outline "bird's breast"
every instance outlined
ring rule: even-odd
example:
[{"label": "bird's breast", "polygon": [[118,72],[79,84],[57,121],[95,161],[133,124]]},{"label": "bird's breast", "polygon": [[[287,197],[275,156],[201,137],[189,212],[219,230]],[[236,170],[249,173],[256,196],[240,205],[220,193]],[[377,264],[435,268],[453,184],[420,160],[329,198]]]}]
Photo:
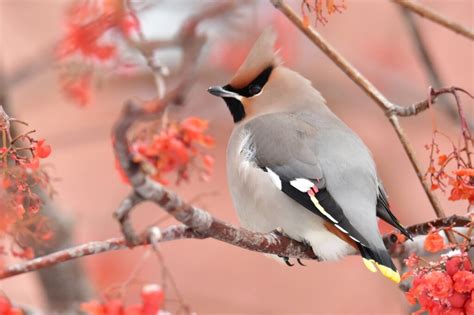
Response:
[{"label": "bird's breast", "polygon": [[257,164],[255,158],[258,149],[252,141],[252,136],[248,132],[236,130],[231,136],[227,152],[227,170],[229,190],[232,196],[233,203],[242,226],[253,231],[265,233],[270,232],[278,228],[282,228],[284,233],[295,240],[309,242],[318,256],[322,259],[337,259],[354,250],[348,244],[327,230],[322,219],[297,203],[280,191],[272,181],[267,172],[263,171]]}]

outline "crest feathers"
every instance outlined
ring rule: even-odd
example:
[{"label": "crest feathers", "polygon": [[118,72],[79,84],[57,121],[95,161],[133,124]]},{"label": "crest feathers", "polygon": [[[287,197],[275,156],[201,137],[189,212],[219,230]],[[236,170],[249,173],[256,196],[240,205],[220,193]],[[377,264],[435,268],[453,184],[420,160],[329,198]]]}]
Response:
[{"label": "crest feathers", "polygon": [[230,85],[235,88],[240,88],[245,86],[258,76],[263,71],[270,66],[276,66],[281,64],[281,60],[275,51],[274,46],[277,38],[277,34],[273,29],[269,27],[262,33],[253,46],[244,62],[243,62],[230,82]]}]

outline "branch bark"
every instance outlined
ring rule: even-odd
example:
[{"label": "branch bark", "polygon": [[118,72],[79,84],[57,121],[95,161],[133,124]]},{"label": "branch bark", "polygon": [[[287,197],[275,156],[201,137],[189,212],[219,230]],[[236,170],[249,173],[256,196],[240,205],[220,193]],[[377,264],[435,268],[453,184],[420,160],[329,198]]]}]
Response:
[{"label": "branch bark", "polygon": [[474,40],[474,30],[464,26],[449,18],[444,16],[430,8],[423,5],[417,1],[409,0],[393,0],[394,2],[415,13],[424,18],[431,20],[431,21],[440,25],[471,40]]},{"label": "branch bark", "polygon": [[[315,259],[314,254],[306,245],[290,239],[283,235],[274,233],[264,234],[248,231],[242,228],[237,228],[224,223],[225,228],[221,229],[212,228],[204,229],[197,233],[195,229],[182,225],[170,226],[162,230],[159,239],[152,239],[152,233],[146,232],[140,235],[135,246],[142,246],[157,242],[166,242],[184,239],[193,239],[214,238],[245,249],[264,253],[297,258]],[[40,270],[79,258],[111,251],[126,249],[128,243],[124,237],[117,237],[101,241],[94,241],[59,251],[21,263],[10,266],[0,272],[0,280],[26,273]],[[415,236],[426,235],[433,227],[437,228],[468,227],[471,223],[470,218],[459,216],[445,218],[414,225],[406,229]],[[399,243],[397,233],[388,233],[382,239],[394,258],[404,251],[399,250],[405,243]],[[158,227],[152,227],[149,231],[156,229]],[[213,218],[214,222],[220,220]]]}]

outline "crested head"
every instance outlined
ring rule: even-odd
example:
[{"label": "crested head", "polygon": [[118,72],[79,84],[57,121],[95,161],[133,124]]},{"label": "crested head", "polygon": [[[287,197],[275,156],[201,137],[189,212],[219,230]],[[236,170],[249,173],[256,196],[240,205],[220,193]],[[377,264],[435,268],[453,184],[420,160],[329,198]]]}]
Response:
[{"label": "crested head", "polygon": [[262,33],[253,46],[248,55],[231,80],[229,85],[237,89],[241,88],[247,85],[266,69],[270,67],[274,67],[281,64],[280,58],[275,51],[274,48],[277,37],[277,35],[273,29],[269,27]]},{"label": "crested head", "polygon": [[208,92],[216,96],[222,97],[227,105],[233,117],[235,124],[267,113],[288,112],[306,109],[316,106],[325,108],[325,102],[317,90],[312,87],[310,82],[299,74],[281,65],[281,62],[274,49],[277,34],[271,29],[266,29],[256,42],[245,60],[231,80],[229,84],[222,86],[209,87]]}]

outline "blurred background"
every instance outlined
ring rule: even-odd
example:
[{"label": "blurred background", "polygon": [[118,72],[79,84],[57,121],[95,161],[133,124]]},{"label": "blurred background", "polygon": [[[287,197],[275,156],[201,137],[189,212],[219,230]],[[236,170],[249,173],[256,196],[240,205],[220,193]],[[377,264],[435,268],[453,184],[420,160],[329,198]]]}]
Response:
[{"label": "blurred background", "polygon": [[[69,221],[73,245],[120,235],[119,227],[111,215],[130,188],[120,180],[115,168],[110,134],[125,100],[132,98],[149,99],[156,95],[155,81],[143,61],[132,70],[110,73],[98,82],[90,106],[78,106],[62,95],[58,82],[58,69],[52,48],[64,34],[65,11],[71,2],[58,0],[0,0],[0,58],[10,113],[15,117],[28,122],[54,149],[48,161],[57,193],[52,201],[58,210]],[[209,37],[200,60],[197,79],[183,106],[170,109],[170,118],[175,119],[197,115],[210,121],[210,133],[217,141],[211,152],[216,161],[211,179],[206,184],[196,178],[171,188],[223,220],[238,224],[227,189],[225,167],[225,149],[232,127],[232,120],[224,103],[206,92],[208,86],[227,82],[261,30],[272,24],[279,34],[278,45],[286,65],[306,76],[327,100],[330,108],[361,136],[372,152],[395,212],[403,224],[409,225],[434,219],[434,213],[396,136],[382,111],[326,57],[299,32],[268,1],[261,0],[239,5],[230,14],[204,22],[198,30]],[[305,262],[307,267],[281,265],[259,254],[212,240],[185,240],[161,244],[161,252],[183,299],[193,311],[202,314],[405,314],[408,308],[405,298],[397,286],[378,274],[368,272],[358,257],[349,257],[341,261],[327,263]],[[425,99],[432,83],[424,68],[406,22],[399,7],[390,1],[362,0],[345,0],[347,10],[329,16],[327,25],[317,24],[317,30],[390,99],[397,104],[406,105]],[[142,283],[160,283],[160,262],[152,255],[144,260],[146,249],[136,248],[81,258],[80,263],[85,270],[80,279],[72,277],[66,287],[77,281],[89,280],[91,296],[98,298],[110,287],[124,282],[138,266],[139,270],[125,298],[135,302]],[[416,16],[415,20],[439,74],[446,86],[458,86],[474,92],[474,46],[470,40]],[[139,15],[145,37],[150,38],[172,38],[187,17],[204,6],[218,1],[150,1],[134,1],[144,10]],[[46,310],[48,297],[36,272],[0,281],[0,288],[16,303]],[[428,111],[415,117],[401,119],[419,158],[427,168],[429,160],[424,145],[432,140],[432,119]],[[421,1],[471,29],[474,25],[474,2],[468,0],[440,1]],[[135,227],[142,228],[163,216],[163,210],[146,203],[133,213]],[[434,110],[439,128],[456,139],[459,135],[458,124],[439,104]],[[175,70],[180,51],[170,50],[158,53],[161,63]],[[438,194],[448,214],[465,213],[465,203],[448,202],[446,196]],[[465,98],[467,116],[474,120],[472,104]],[[136,53],[123,51],[123,57],[137,61]],[[170,287],[168,297],[176,299],[176,293]],[[300,1],[289,1],[298,11]],[[174,224],[169,219],[163,225]]]}]

